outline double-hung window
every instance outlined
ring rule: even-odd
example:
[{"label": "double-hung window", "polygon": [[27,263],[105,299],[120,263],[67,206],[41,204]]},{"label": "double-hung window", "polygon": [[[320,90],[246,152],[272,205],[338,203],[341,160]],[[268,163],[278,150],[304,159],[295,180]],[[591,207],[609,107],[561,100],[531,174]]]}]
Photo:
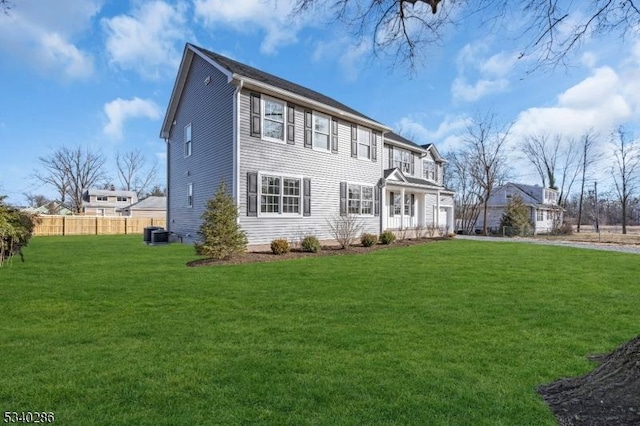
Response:
[{"label": "double-hung window", "polygon": [[261,175],[260,206],[260,212],[264,214],[286,214],[299,215],[301,211],[301,179],[287,177],[268,175]]},{"label": "double-hung window", "polygon": [[331,122],[329,117],[313,112],[313,145],[314,149],[326,151],[330,151],[330,140]]},{"label": "double-hung window", "polygon": [[117,202],[128,202],[129,200],[129,198],[125,196],[117,196],[116,199]]},{"label": "double-hung window", "polygon": [[358,127],[357,133],[358,141],[358,158],[363,159],[371,159],[371,132],[369,129]]},{"label": "double-hung window", "polygon": [[350,184],[348,186],[348,213],[352,214],[373,215],[373,187],[364,185]]},{"label": "double-hung window", "polygon": [[402,213],[402,195],[399,193],[394,193],[394,196],[392,202],[392,207],[393,215],[396,216],[400,216]]},{"label": "double-hung window", "polygon": [[285,141],[285,103],[271,98],[263,97],[263,115],[262,120],[263,138],[283,142]]},{"label": "double-hung window", "polygon": [[413,154],[409,151],[403,149],[393,148],[393,167],[397,167],[399,169],[404,173],[413,174]]},{"label": "double-hung window", "polygon": [[537,221],[543,221],[544,219],[544,211],[542,210],[537,210]]},{"label": "double-hung window", "polygon": [[404,215],[407,216],[412,216],[414,215],[413,208],[412,195],[410,194],[405,194],[404,199]]},{"label": "double-hung window", "polygon": [[437,182],[436,171],[436,165],[434,161],[430,160],[424,160],[423,163],[423,175],[424,179],[432,181]]},{"label": "double-hung window", "polygon": [[100,202],[104,202],[108,201],[108,196],[103,196],[100,195],[96,196],[96,201]]},{"label": "double-hung window", "polygon": [[192,152],[192,127],[191,123],[184,127],[184,153],[185,157],[191,156]]},{"label": "double-hung window", "polygon": [[193,206],[193,184],[191,183],[188,184],[187,193],[187,207],[192,208]]}]

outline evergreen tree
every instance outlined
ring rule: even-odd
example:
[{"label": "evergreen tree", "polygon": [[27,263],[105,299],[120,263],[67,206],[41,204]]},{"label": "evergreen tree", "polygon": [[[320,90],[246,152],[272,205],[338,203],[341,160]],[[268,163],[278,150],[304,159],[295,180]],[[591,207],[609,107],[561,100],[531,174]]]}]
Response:
[{"label": "evergreen tree", "polygon": [[528,212],[528,208],[525,204],[520,196],[514,196],[509,201],[502,216],[500,225],[506,235],[512,236],[515,235],[528,235],[530,232],[532,227]]},{"label": "evergreen tree", "polygon": [[241,230],[237,222],[238,216],[238,209],[234,202],[232,197],[227,193],[225,183],[222,181],[214,197],[207,202],[207,208],[202,216],[203,222],[198,233],[202,236],[202,243],[196,244],[196,252],[201,255],[205,255],[218,260],[227,259],[236,254],[241,254],[246,250],[247,242],[245,232]]}]

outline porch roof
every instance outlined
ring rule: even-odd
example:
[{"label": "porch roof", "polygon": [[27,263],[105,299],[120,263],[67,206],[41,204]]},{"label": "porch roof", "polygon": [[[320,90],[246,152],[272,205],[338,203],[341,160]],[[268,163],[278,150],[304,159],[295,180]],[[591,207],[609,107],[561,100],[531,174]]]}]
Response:
[{"label": "porch roof", "polygon": [[[454,192],[431,181],[406,175],[397,168],[392,168],[384,170],[384,186],[394,185],[426,190],[439,190],[445,192]],[[394,175],[399,177],[403,180],[388,179]]]}]

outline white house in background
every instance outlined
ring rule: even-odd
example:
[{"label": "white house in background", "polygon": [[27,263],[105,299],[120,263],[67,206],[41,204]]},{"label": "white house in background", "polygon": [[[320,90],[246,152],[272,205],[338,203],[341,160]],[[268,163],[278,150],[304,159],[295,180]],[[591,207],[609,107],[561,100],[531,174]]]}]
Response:
[{"label": "white house in background", "polygon": [[161,130],[161,136],[167,143],[167,229],[186,242],[197,240],[202,215],[221,182],[225,183],[239,208],[239,224],[246,233],[250,244],[265,244],[276,238],[294,239],[311,233],[322,239],[332,239],[329,224],[341,216],[356,215],[362,223],[364,232],[379,233],[386,229],[412,228],[418,226],[443,226],[447,232],[453,232],[453,193],[445,189],[442,183],[443,159],[433,145],[421,146],[392,133],[389,127],[325,95],[196,46],[187,43]]},{"label": "white house in background", "polygon": [[[529,217],[532,224],[534,234],[547,233],[562,224],[564,210],[558,205],[558,191],[550,188],[546,188],[535,185],[529,185],[514,183],[507,183],[495,189],[488,201],[487,228],[495,232],[499,232],[501,219],[507,205],[511,198],[516,196],[520,196],[525,204],[529,209]],[[481,213],[476,224],[476,230],[483,229],[483,217]]]},{"label": "white house in background", "polygon": [[92,189],[87,189],[83,194],[82,201],[82,211],[85,215],[108,216],[121,216],[119,209],[128,206],[137,202],[138,198],[135,191]]}]

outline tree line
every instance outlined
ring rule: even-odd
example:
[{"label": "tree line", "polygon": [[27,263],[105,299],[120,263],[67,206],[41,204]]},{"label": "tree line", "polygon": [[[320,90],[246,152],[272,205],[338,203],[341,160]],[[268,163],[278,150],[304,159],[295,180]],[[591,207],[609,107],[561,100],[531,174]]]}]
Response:
[{"label": "tree line", "polygon": [[[592,129],[587,129],[577,138],[558,133],[554,134],[545,133],[525,135],[513,142],[511,133],[511,124],[500,124],[493,112],[470,119],[462,135],[463,143],[459,149],[447,153],[448,162],[445,177],[445,185],[456,192],[456,217],[460,232],[473,233],[478,219],[482,216],[482,234],[487,234],[487,202],[495,189],[515,177],[514,171],[509,167],[509,160],[515,156],[531,165],[537,174],[537,184],[557,190],[559,206],[565,209],[565,221],[581,230],[581,225],[602,224],[621,225],[624,235],[629,224],[640,224],[640,141],[621,125],[608,135],[602,135]],[[595,187],[598,181],[610,183],[609,187],[601,187],[599,198]]]},{"label": "tree line", "polygon": [[60,205],[66,206],[75,213],[81,213],[83,201],[83,193],[90,188],[133,191],[140,198],[152,195],[161,196],[165,195],[165,191],[157,182],[159,167],[157,160],[149,164],[141,150],[133,150],[125,152],[117,152],[115,158],[116,178],[120,185],[115,185],[113,177],[106,172],[107,158],[102,152],[79,146],[73,147],[62,146],[56,149],[48,155],[39,157],[38,162],[39,166],[32,175],[36,181],[54,190],[57,195],[57,200],[49,200],[46,196],[39,194],[24,194],[31,207],[38,207],[49,204],[54,201]]}]

